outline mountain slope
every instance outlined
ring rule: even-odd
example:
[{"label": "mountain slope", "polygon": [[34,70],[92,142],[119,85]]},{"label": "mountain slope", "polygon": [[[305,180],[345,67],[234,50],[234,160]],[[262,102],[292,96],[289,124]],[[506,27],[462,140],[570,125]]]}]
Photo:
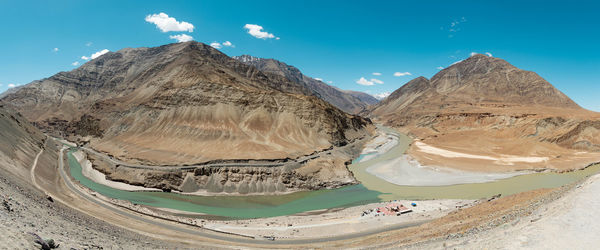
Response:
[{"label": "mountain slope", "polygon": [[246,64],[251,65],[262,71],[285,77],[291,81],[299,84],[312,92],[316,96],[328,102],[342,110],[349,113],[357,113],[365,109],[370,103],[363,100],[354,94],[348,93],[344,91],[328,85],[319,80],[304,75],[295,67],[273,59],[267,59],[259,58],[248,55],[241,55],[243,56],[232,57]]},{"label": "mountain slope", "polygon": [[36,155],[44,146],[46,140],[45,135],[32,125],[18,113],[6,108],[0,101],[0,143],[0,168],[12,174],[25,181],[30,181],[29,169]]},{"label": "mountain slope", "polygon": [[[533,168],[549,168],[564,169],[581,167],[590,162],[600,160],[600,114],[583,109],[561,92],[535,73],[519,69],[501,59],[478,54],[444,69],[429,79],[419,77],[410,81],[370,109],[370,116],[377,121],[403,129],[421,142],[411,148],[411,153],[421,162],[433,165],[454,167],[478,171],[484,170],[499,171]],[[448,151],[458,150],[472,156],[466,157],[448,157]],[[480,161],[466,158],[484,159],[501,158],[496,162]],[[506,158],[524,160],[520,162],[507,162]],[[441,148],[447,151],[440,151],[429,146]]]},{"label": "mountain slope", "polygon": [[111,154],[128,161],[156,164],[185,164],[224,159],[250,159],[293,158],[337,145],[343,145],[365,134],[366,121],[358,117],[348,115],[320,99],[306,95],[311,91],[282,77],[264,73],[251,66],[241,63],[202,43],[188,42],[149,48],[129,48],[103,55],[70,72],[62,72],[43,80],[33,82],[2,98],[29,119],[44,129],[68,136],[76,136],[80,139],[89,140],[92,148]]},{"label": "mountain slope", "polygon": [[378,99],[371,95],[363,92],[358,91],[346,90],[340,90],[351,95],[357,98],[368,105],[373,105],[378,103],[379,101]]}]

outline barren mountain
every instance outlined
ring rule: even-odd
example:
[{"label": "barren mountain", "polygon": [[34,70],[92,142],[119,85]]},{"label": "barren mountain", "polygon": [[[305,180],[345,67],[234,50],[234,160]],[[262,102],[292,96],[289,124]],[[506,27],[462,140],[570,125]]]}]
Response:
[{"label": "barren mountain", "polygon": [[92,148],[111,154],[125,160],[155,164],[185,164],[224,159],[253,159],[294,158],[334,146],[343,145],[366,134],[367,121],[359,117],[349,115],[310,94],[306,88],[281,76],[266,73],[228,57],[210,46],[195,42],[187,42],[151,48],[129,48],[103,55],[70,72],[61,72],[49,78],[33,82],[2,98],[29,119],[46,130],[89,140]]},{"label": "barren mountain", "polygon": [[426,164],[476,170],[500,171],[531,168],[544,168],[567,169],[585,167],[588,163],[600,160],[600,114],[583,109],[561,92],[535,73],[519,69],[501,59],[478,54],[455,64],[439,72],[430,79],[419,77],[410,81],[371,109],[371,117],[388,125],[400,127],[420,141],[411,147],[411,154],[421,162]]},{"label": "barren mountain", "polygon": [[369,95],[364,93],[354,91],[350,93],[331,86],[319,80],[307,76],[301,73],[301,71],[295,67],[273,59],[269,59],[259,58],[248,55],[241,55],[243,56],[232,57],[246,64],[251,65],[262,71],[282,76],[300,85],[309,90],[316,96],[328,102],[342,110],[349,113],[357,113],[366,109],[372,100],[366,99],[360,94]]}]

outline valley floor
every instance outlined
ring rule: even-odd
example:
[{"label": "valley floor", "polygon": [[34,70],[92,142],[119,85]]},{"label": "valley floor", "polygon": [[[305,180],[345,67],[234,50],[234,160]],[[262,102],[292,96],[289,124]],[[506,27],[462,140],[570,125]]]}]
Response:
[{"label": "valley floor", "polygon": [[[31,185],[0,172],[0,199],[7,204],[0,207],[0,241],[5,243],[0,248],[36,248],[31,231],[45,238],[52,238],[62,246],[78,248],[177,248],[191,246],[231,247],[231,244],[246,247],[298,248],[303,247],[344,248],[348,247],[397,248],[401,247],[432,248],[534,248],[541,249],[573,246],[584,248],[600,243],[596,234],[600,229],[600,217],[594,214],[594,209],[600,206],[600,198],[596,195],[600,190],[600,176],[594,176],[575,188],[565,187],[535,190],[496,199],[473,201],[447,200],[418,201],[413,213],[396,216],[374,216],[370,211],[390,203],[376,203],[339,210],[315,211],[300,215],[237,221],[213,221],[199,220],[199,226],[190,226],[191,219],[186,219],[187,225],[173,222],[173,217],[159,219],[153,214],[141,214],[131,211],[139,209],[117,204],[109,204],[99,195],[87,192],[84,196],[81,188],[73,188],[70,178],[65,184],[58,173],[64,177],[62,164],[59,160],[59,171],[51,172],[52,176],[40,177],[40,169],[34,169],[33,176],[39,180],[55,179],[54,185],[40,185],[54,197],[54,202],[49,201],[42,193],[31,189]],[[264,240],[262,236],[274,237],[275,241]],[[239,235],[250,235],[259,240],[245,238]],[[413,201],[399,201],[407,207]],[[167,214],[174,211],[154,211],[152,212]],[[173,242],[186,242],[179,246]],[[228,235],[220,232],[232,233],[237,235]]]}]

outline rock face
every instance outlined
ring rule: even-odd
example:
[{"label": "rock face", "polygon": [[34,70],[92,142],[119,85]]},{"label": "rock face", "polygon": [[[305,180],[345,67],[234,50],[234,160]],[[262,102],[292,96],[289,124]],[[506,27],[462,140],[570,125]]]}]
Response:
[{"label": "rock face", "polygon": [[357,116],[349,115],[311,95],[312,91],[284,77],[264,72],[229,57],[207,45],[196,42],[186,42],[151,48],[129,48],[103,55],[70,72],[61,72],[51,77],[33,82],[2,98],[27,118],[45,130],[90,141],[90,147],[128,161],[152,164],[186,164],[218,159],[256,159],[293,158],[332,146],[344,145],[350,140],[363,136],[367,133],[365,129],[369,122]]},{"label": "rock face", "polygon": [[303,75],[300,70],[295,67],[273,59],[269,59],[259,58],[248,55],[241,55],[243,56],[232,57],[248,65],[251,65],[262,71],[285,77],[291,81],[294,82],[307,89],[314,95],[344,111],[350,113],[357,113],[366,109],[372,100],[364,96],[369,94],[355,91],[350,93],[328,85],[319,80]]},{"label": "rock face", "polygon": [[[390,126],[399,127],[418,139],[445,149],[457,149],[473,154],[499,156],[506,155],[551,156],[550,160],[536,164],[525,163],[512,166],[496,166],[495,170],[513,169],[518,167],[529,168],[578,168],[566,156],[576,157],[576,150],[595,152],[600,150],[600,132],[598,124],[600,117],[597,113],[583,109],[561,92],[535,73],[519,69],[501,59],[478,54],[444,69],[429,79],[421,77],[412,80],[371,108],[369,116]],[[459,161],[466,162],[465,159],[456,158],[457,164],[448,164],[453,160],[445,157],[431,162],[430,157],[412,149],[418,160],[432,164],[457,166]],[[591,154],[585,161],[600,160]]]}]

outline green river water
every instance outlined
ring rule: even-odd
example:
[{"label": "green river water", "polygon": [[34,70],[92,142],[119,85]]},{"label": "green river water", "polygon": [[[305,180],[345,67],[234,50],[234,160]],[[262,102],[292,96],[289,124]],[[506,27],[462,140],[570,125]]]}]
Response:
[{"label": "green river water", "polygon": [[127,200],[135,204],[139,204],[205,214],[218,218],[241,219],[288,215],[317,210],[347,207],[376,202],[399,199],[410,200],[441,199],[476,199],[491,196],[497,194],[507,195],[540,188],[548,188],[557,187],[577,181],[600,171],[600,165],[595,165],[582,170],[562,174],[554,173],[535,173],[517,176],[492,182],[483,183],[425,187],[411,186],[400,186],[385,181],[367,172],[366,168],[376,163],[395,158],[403,154],[411,141],[408,137],[386,128],[381,128],[388,132],[393,133],[400,138],[398,145],[386,152],[376,157],[363,162],[358,162],[366,155],[362,155],[349,166],[355,177],[361,184],[329,190],[309,191],[280,195],[228,196],[197,196],[163,192],[137,192],[118,190],[92,181],[83,175],[81,166],[72,154],[75,149],[70,150],[67,154],[71,176],[85,186],[105,196],[117,199]]}]

